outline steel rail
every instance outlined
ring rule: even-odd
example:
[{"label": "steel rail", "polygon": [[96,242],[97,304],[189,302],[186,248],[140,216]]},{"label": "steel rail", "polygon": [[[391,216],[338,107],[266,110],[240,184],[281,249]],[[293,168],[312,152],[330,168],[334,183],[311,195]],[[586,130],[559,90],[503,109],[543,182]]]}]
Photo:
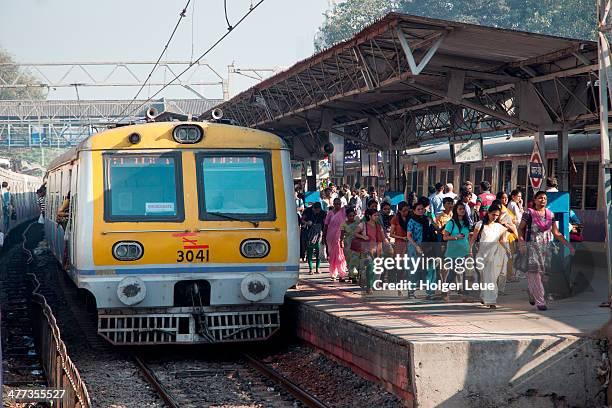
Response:
[{"label": "steel rail", "polygon": [[157,377],[153,372],[137,355],[132,355],[133,359],[143,374],[147,382],[154,387],[154,388],[163,401],[171,408],[180,408],[179,404],[171,393],[168,389],[164,387]]},{"label": "steel rail", "polygon": [[297,399],[310,408],[328,408],[330,407],[313,395],[309,393],[275,370],[246,353],[241,354],[250,366],[273,381],[279,384]]}]

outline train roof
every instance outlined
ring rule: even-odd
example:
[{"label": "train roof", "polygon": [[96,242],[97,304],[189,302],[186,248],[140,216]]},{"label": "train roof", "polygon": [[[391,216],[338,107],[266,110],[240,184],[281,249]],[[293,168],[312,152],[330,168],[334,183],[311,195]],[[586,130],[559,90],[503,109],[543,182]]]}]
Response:
[{"label": "train roof", "polygon": [[[534,139],[530,137],[506,139],[506,137],[496,137],[483,140],[484,154],[485,158],[515,155],[530,155],[533,149]],[[424,161],[451,161],[450,150],[448,143],[430,145],[412,149],[404,150],[403,157],[417,156],[421,156]],[[569,140],[569,149],[582,151],[597,150],[600,148],[600,138],[599,134],[581,134],[570,134],[568,138]],[[557,151],[557,135],[546,135],[545,140],[546,152]]]},{"label": "train roof", "polygon": [[[76,159],[79,151],[95,150],[138,150],[161,149],[165,150],[181,148],[186,149],[218,148],[237,149],[244,148],[274,150],[287,149],[286,143],[279,137],[271,133],[255,129],[212,122],[173,121],[171,122],[156,122],[116,127],[90,136],[77,145],[59,156],[49,164],[48,170],[51,170]],[[181,144],[175,141],[172,135],[173,129],[179,125],[198,125],[204,130],[204,136],[200,142],[192,144]],[[136,144],[131,144],[126,137],[133,133],[138,133],[141,137],[141,141]],[[226,131],[232,129],[231,133]]]}]

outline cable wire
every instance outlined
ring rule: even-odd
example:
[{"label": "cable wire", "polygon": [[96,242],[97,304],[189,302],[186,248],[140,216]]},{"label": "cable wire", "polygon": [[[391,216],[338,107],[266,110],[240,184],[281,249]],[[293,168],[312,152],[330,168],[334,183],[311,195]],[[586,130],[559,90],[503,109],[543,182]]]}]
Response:
[{"label": "cable wire", "polygon": [[194,28],[195,12],[195,8],[196,0],[194,0],[192,4],[191,26],[191,51],[190,62],[194,61],[193,60],[194,50]]},{"label": "cable wire", "polygon": [[[135,112],[154,98],[166,88],[172,84],[177,80],[192,67],[198,63],[231,33],[234,30],[232,29],[223,34],[220,38],[216,41],[203,53],[194,61],[189,64],[186,68],[174,77],[171,81],[167,83],[154,94],[135,108],[118,120],[117,122],[121,122],[121,121]],[[262,4],[266,0],[259,0],[256,4],[249,9],[236,23],[233,27],[234,29],[240,25],[246,18]]]},{"label": "cable wire", "polygon": [[227,0],[224,0],[224,8],[225,18],[228,26],[228,30],[230,31],[234,28],[233,27],[230,23],[228,18],[227,7]]},{"label": "cable wire", "polygon": [[117,116],[121,116],[135,101],[138,97],[152,76],[152,75],[166,52],[170,43],[174,36],[182,20],[186,15],[187,9],[191,1],[192,0],[187,0],[186,4],[182,10],[179,14],[179,18],[173,30],[162,51],[156,61],[153,67],[144,81],[136,94],[133,98],[123,109]]}]

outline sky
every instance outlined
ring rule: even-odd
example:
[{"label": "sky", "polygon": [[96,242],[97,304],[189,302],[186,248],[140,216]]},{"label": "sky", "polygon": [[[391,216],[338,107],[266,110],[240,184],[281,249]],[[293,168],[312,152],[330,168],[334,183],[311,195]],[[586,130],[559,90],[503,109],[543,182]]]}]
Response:
[{"label": "sky", "polygon": [[[170,35],[187,0],[97,0],[0,0],[0,47],[11,54],[17,62],[28,63],[42,62],[143,61],[156,61]],[[323,14],[329,6],[330,0],[265,0],[258,8],[203,60],[222,76],[227,77],[227,66],[233,63],[240,68],[261,68],[284,69],[314,53],[313,38],[323,19]],[[195,60],[227,30],[222,0],[192,0],[163,60]],[[106,88],[94,87],[78,87],[79,99],[130,99],[139,91],[137,87]],[[257,0],[227,0],[228,15],[231,25],[235,23]],[[233,96],[255,84],[254,80],[237,75],[231,75],[229,95]],[[208,68],[200,67],[193,73],[192,81],[216,82],[220,79]],[[48,99],[77,99],[75,88],[58,88],[49,92]],[[198,85],[195,90],[207,97],[222,98],[221,85]],[[170,87],[157,97],[194,98],[194,94],[180,87]],[[60,79],[67,68],[45,68],[44,73],[52,79]],[[70,73],[70,83],[83,83],[86,79],[84,72],[77,70]],[[101,79],[110,73],[110,68],[89,68],[96,79]],[[127,80],[128,73],[123,69],[114,73],[112,79],[119,83]],[[153,80],[158,82],[173,75],[163,68],[154,75]],[[148,98],[160,88],[151,86],[144,89],[140,97]],[[135,68],[137,76],[146,77],[151,67]]]}]

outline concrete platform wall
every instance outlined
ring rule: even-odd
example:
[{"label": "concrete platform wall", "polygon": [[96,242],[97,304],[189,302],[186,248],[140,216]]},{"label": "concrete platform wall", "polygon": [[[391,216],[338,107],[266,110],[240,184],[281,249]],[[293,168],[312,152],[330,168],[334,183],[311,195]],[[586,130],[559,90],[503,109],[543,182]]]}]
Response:
[{"label": "concrete platform wall", "polygon": [[362,376],[376,382],[405,401],[406,406],[422,408],[438,407],[459,408],[512,407],[594,407],[603,405],[604,397],[597,375],[602,356],[599,340],[571,335],[547,336],[542,338],[480,339],[439,341],[407,340],[321,310],[309,304],[288,297],[284,311],[284,325],[295,335],[340,360]]},{"label": "concrete platform wall", "polygon": [[536,407],[540,408],[557,407],[592,407],[603,406],[603,393],[597,394],[602,387],[596,377],[602,354],[598,340],[571,336],[559,336],[539,339],[454,341],[446,343],[434,342],[410,342],[411,366],[414,367],[412,381],[418,407],[476,408],[493,407]]},{"label": "concrete platform wall", "polygon": [[414,397],[410,382],[411,374],[409,370],[411,360],[409,355],[410,351],[408,342],[396,337],[355,322],[337,317],[303,303],[287,297],[283,312],[283,324],[297,337],[313,345],[340,360],[358,374],[380,384],[388,391],[393,393],[405,401],[407,406],[413,406]]}]

